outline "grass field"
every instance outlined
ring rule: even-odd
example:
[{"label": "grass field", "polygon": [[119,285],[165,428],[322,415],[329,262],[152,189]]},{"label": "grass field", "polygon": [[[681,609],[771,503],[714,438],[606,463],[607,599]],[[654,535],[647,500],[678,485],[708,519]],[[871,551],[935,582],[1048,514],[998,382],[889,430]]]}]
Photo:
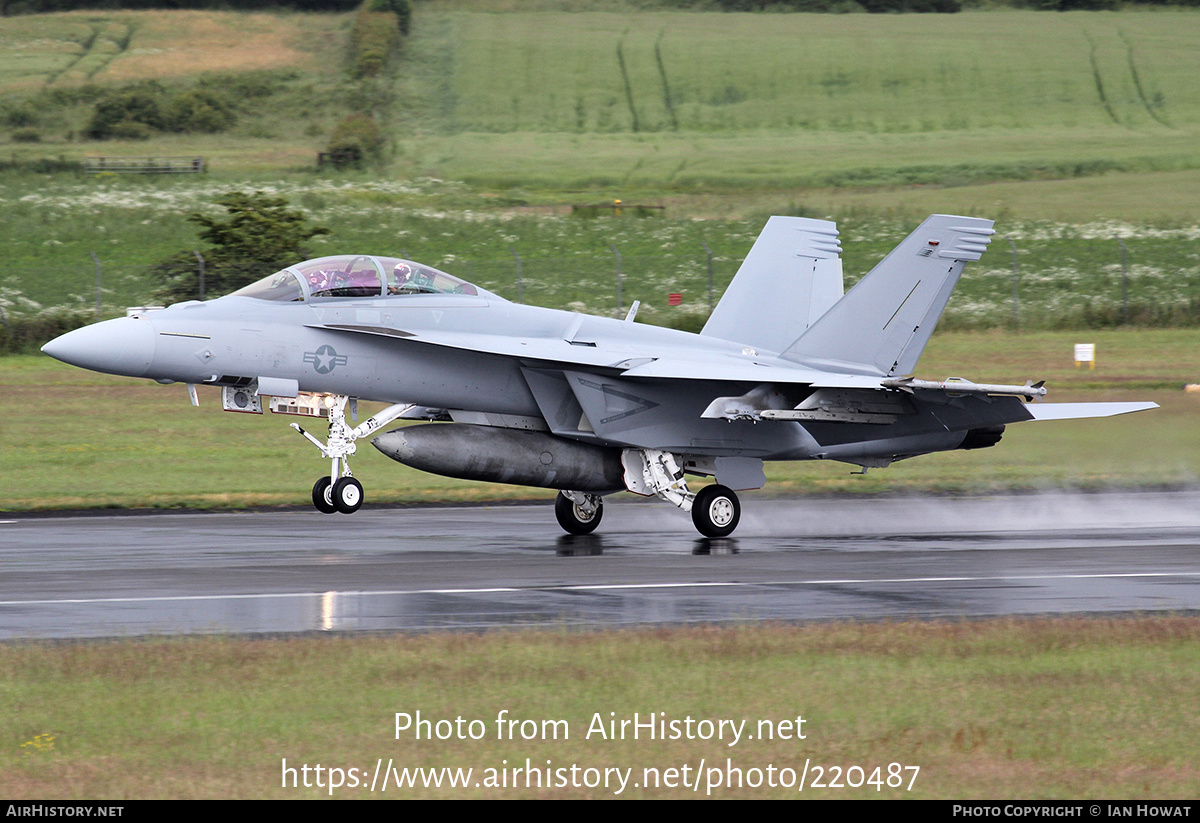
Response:
[{"label": "grass field", "polygon": [[[52,181],[31,192],[28,177],[0,181],[0,217],[10,229],[5,270],[0,275],[0,306],[13,313],[33,313],[43,306],[94,305],[96,290],[95,252],[100,259],[105,315],[120,314],[125,306],[147,304],[157,285],[144,276],[150,265],[180,250],[203,248],[186,216],[195,211],[219,215],[211,200],[225,191],[256,188],[284,196],[333,233],[310,244],[312,255],[352,251],[409,257],[436,265],[516,301],[604,314],[618,314],[615,246],[621,255],[623,308],[640,299],[643,320],[664,324],[706,313],[710,304],[706,245],[713,253],[713,299],[719,299],[766,218],[697,220],[675,217],[584,220],[564,214],[502,211],[459,186],[426,180],[413,183],[352,180],[135,181]],[[1120,324],[1123,276],[1119,241],[1126,243],[1129,317],[1134,324],[1196,323],[1200,312],[1200,230],[1193,225],[1097,221],[1082,224],[1009,218],[997,221],[998,236],[983,261],[968,268],[948,308],[944,326],[956,328],[1007,326],[1013,323],[1012,243],[1018,250],[1018,321],[1024,329]],[[847,211],[840,218],[847,285],[852,285],[925,217],[924,213]],[[669,293],[682,293],[683,305],[675,310],[667,305]],[[521,256],[522,281],[518,285],[515,253]]]},{"label": "grass field", "polygon": [[[189,11],[92,11],[5,18],[0,24],[0,108],[13,131],[33,131],[36,141],[12,142],[12,159],[65,156],[74,159],[89,155],[205,155],[211,168],[311,168],[334,123],[362,101],[342,74],[350,15],[240,13]],[[93,105],[103,90],[148,81],[179,89],[205,83],[229,95],[239,110],[239,124],[226,134],[159,134],[151,141],[124,140],[88,141],[84,136]]]},{"label": "grass field", "polygon": [[[711,797],[1023,799],[1191,799],[1200,791],[1194,760],[1199,725],[1193,708],[1200,677],[1200,620],[1190,617],[658,629],[602,633],[534,632],[233,640],[221,638],[84,644],[4,644],[0,649],[0,793],[9,798],[367,798],[375,767],[473,769],[467,788],[389,788],[378,797],[510,798],[703,797],[729,767],[743,770],[742,788],[714,787]],[[588,732],[594,721],[632,720],[635,712],[668,721],[742,719],[755,739],[725,740],[606,740]],[[397,733],[395,713],[418,713],[425,720],[476,721],[480,739],[416,740],[411,730]],[[572,787],[570,767],[631,770],[626,789]],[[512,770],[528,760],[534,769],[565,769],[565,786],[514,788]],[[506,719],[538,721],[534,739],[497,740],[495,720],[504,709]],[[646,770],[688,766],[688,786],[645,788]],[[860,788],[796,789],[806,761],[824,767],[827,779]],[[308,764],[310,788],[284,786],[284,759],[301,784]],[[329,768],[341,769],[342,787],[329,791]],[[762,739],[760,720],[787,738]],[[565,721],[542,736],[541,720]],[[886,784],[892,763],[903,778]],[[315,764],[327,770],[318,789]]]},{"label": "grass field", "polygon": [[[372,86],[341,80],[347,16],[247,15],[189,12],[67,14],[7,19],[0,25],[0,87],[13,107],[30,106],[41,144],[11,143],[13,157],[206,153],[218,170],[295,169],[310,164],[336,119],[349,110],[375,110],[393,139],[385,174],[461,180],[481,189],[561,202],[565,190],[584,189],[612,196],[701,197],[706,191],[781,193],[824,209],[847,193],[922,186],[959,187],[1018,180],[1029,187],[972,191],[972,205],[1041,218],[1196,219],[1200,93],[1191,81],[1200,66],[1200,40],[1193,10],[1054,14],[1012,11],[950,15],[768,15],[693,13],[483,13],[418,4],[415,25],[393,76]],[[73,142],[86,112],[82,104],[42,116],[52,92],[152,78],[186,86],[216,72],[272,85],[269,95],[246,100],[239,125],[227,136],[165,135],[147,142]],[[1100,176],[1135,195],[1132,201],[1065,203],[1055,197],[1065,184]],[[895,192],[885,190],[881,202],[895,203]]]},{"label": "grass field", "polygon": [[[1112,323],[1121,316],[1120,238],[1128,244],[1132,320],[1160,311],[1194,323],[1200,282],[1200,140],[1200,95],[1193,82],[1200,46],[1194,11],[1044,14],[1011,11],[918,16],[567,12],[483,13],[492,4],[422,4],[394,74],[376,83],[351,83],[344,73],[345,15],[128,12],[62,14],[0,20],[0,107],[12,127],[29,120],[42,142],[8,144],[14,159],[95,154],[205,154],[215,170],[203,180],[79,179],[69,174],[0,173],[0,216],[9,232],[0,287],[7,311],[95,301],[94,251],[102,262],[107,314],[148,300],[144,270],[162,257],[200,245],[186,217],[226,190],[258,188],[285,196],[333,231],[312,252],[355,249],[420,258],[516,298],[515,252],[522,256],[526,302],[618,313],[613,245],[623,255],[623,301],[642,300],[647,321],[672,322],[665,295],[682,291],[687,314],[708,309],[706,243],[713,251],[717,295],[770,212],[837,217],[842,225],[850,283],[931,211],[997,217],[999,232],[1019,247],[1020,323],[1027,328]],[[220,135],[162,134],[147,141],[81,141],[92,90],[150,78],[178,86],[216,82],[243,99],[235,129]],[[313,157],[342,113],[375,110],[392,141],[379,169],[326,176],[311,172]],[[978,327],[1011,322],[1012,274],[1007,245],[999,239],[983,263],[970,269],[946,316],[949,326]],[[575,222],[562,215],[568,205],[607,198],[666,204],[667,220]]]},{"label": "grass field", "polygon": [[1200,98],[1191,80],[1200,56],[1195,30],[1170,13],[1074,14],[1001,13],[922,16],[641,14],[436,14],[428,10],[412,47],[412,96],[420,102],[405,113],[416,129],[437,133],[433,141],[419,134],[399,143],[402,167],[493,186],[701,190],[715,186],[769,188],[832,185],[849,188],[931,183],[949,185],[1008,179],[1068,178],[1114,171],[1159,171],[1197,168],[1194,130],[1200,122]]},{"label": "grass field", "polygon": [[207,73],[252,72],[267,70],[320,71],[331,64],[343,20],[337,16],[288,14],[234,14],[197,11],[141,11],[91,10],[6,18],[0,36],[0,86],[9,91],[76,86],[88,82],[107,85],[148,79],[167,80],[190,78]]},{"label": "grass field", "polygon": [[816,133],[889,134],[1041,129],[1177,129],[1200,125],[1200,91],[1190,80],[1200,69],[1197,35],[1178,16],[1159,14],[1024,14],[907,15],[701,14],[530,14],[454,15],[426,26],[447,26],[451,50],[444,56],[453,71],[453,100],[443,102],[446,130],[481,132],[742,132],[773,129]]}]

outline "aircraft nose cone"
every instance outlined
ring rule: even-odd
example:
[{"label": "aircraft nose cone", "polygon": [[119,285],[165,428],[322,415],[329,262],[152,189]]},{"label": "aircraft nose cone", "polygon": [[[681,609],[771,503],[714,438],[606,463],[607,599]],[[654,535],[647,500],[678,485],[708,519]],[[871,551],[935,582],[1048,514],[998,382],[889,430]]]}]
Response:
[{"label": "aircraft nose cone", "polygon": [[150,322],[141,317],[126,317],[101,322],[69,332],[54,339],[41,348],[44,353],[63,362],[86,369],[113,374],[136,377],[142,377],[149,371],[155,352],[155,332]]}]

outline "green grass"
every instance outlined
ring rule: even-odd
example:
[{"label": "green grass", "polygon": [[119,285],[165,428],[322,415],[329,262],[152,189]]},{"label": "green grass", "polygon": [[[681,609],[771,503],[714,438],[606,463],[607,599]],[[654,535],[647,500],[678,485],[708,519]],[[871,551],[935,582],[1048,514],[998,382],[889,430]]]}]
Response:
[{"label": "green grass", "polygon": [[888,15],[644,13],[636,16],[603,13],[467,14],[422,17],[428,31],[445,24],[451,52],[443,57],[453,71],[452,100],[444,126],[447,130],[482,132],[738,132],[787,129],[803,133],[897,134],[1081,128],[1167,131],[1200,125],[1200,94],[1190,80],[1200,69],[1196,33],[1183,23],[1191,15],[1015,12],[947,15]]},{"label": "green grass", "polygon": [[[343,71],[348,16],[144,12],[41,15],[36,29],[20,17],[0,23],[0,90],[41,129],[42,143],[10,145],[14,159],[95,154],[204,154],[223,171],[294,170],[309,165],[335,122],[349,110],[374,110],[393,139],[385,176],[437,176],[500,192],[516,187],[562,203],[564,190],[581,189],[621,197],[698,197],[714,189],[745,198],[778,191],[824,208],[850,193],[894,204],[916,185],[954,189],[971,186],[974,205],[1013,210],[1023,216],[1074,219],[1099,215],[1143,219],[1197,219],[1194,174],[1199,168],[1200,95],[1192,82],[1200,62],[1195,10],[1049,14],[1008,11],[951,15],[837,15],[555,11],[484,13],[421,4],[395,74],[373,83],[349,83]],[[161,135],[148,142],[74,142],[86,120],[88,97],[69,97],[84,82],[108,86],[150,77],[185,86],[215,74],[231,89],[239,76],[267,88],[263,96],[244,95],[240,124],[227,136]],[[1074,181],[1112,176],[1134,198],[1064,203]],[[997,198],[979,185],[1008,181],[1022,186]]]},{"label": "green grass", "polygon": [[[94,305],[96,284],[95,251],[102,265],[104,315],[120,313],[124,306],[146,304],[156,287],[144,274],[156,262],[181,250],[203,248],[186,216],[195,211],[220,214],[211,201],[224,191],[260,189],[283,196],[333,233],[310,244],[312,255],[352,251],[409,257],[436,265],[516,301],[518,295],[516,252],[522,260],[521,296],[525,303],[618,315],[615,247],[621,253],[623,306],[640,299],[643,320],[664,324],[708,311],[709,291],[705,244],[714,254],[714,300],[719,298],[766,219],[580,218],[538,211],[513,211],[459,185],[425,180],[413,183],[347,179],[244,178],[240,180],[52,180],[31,191],[37,181],[26,175],[0,178],[0,216],[11,231],[6,268],[0,279],[0,296],[8,312],[34,311],[16,293],[41,306]],[[1121,237],[1127,246],[1129,318],[1135,325],[1194,324],[1200,321],[1200,232],[1194,224],[1099,221],[1077,224],[1009,218],[997,220],[998,235],[982,262],[969,266],[942,321],[948,329],[1011,325],[1013,278],[1010,241],[1018,247],[1018,315],[1023,329],[1115,325],[1122,320]],[[848,286],[853,284],[927,215],[909,210],[891,213],[848,208],[839,217]],[[668,294],[683,293],[683,307],[669,308]],[[814,208],[792,205],[780,210],[822,215]]]},{"label": "green grass", "polygon": [[[936,335],[917,372],[928,379],[962,376],[979,381],[1049,380],[1050,400],[1153,400],[1163,408],[1113,419],[1031,423],[1010,426],[1001,444],[991,449],[930,455],[854,476],[849,465],[816,461],[767,464],[768,486],[761,494],[983,492],[1035,489],[1193,485],[1200,476],[1200,396],[1182,392],[1183,383],[1200,381],[1200,347],[1195,330],[1023,334],[951,333]],[[236,508],[308,503],[312,482],[327,468],[314,449],[289,429],[284,418],[223,413],[217,392],[200,388],[201,408],[191,408],[184,388],[95,374],[56,363],[43,356],[0,357],[0,383],[14,408],[37,409],[31,422],[4,421],[0,434],[8,446],[0,453],[0,470],[10,482],[3,508],[14,511],[65,508],[146,507]],[[441,478],[399,465],[368,447],[354,457],[355,472],[367,486],[368,503],[476,502],[512,499],[549,501],[552,491]],[[1096,343],[1099,365],[1095,371],[1076,370],[1071,357],[1073,342]],[[230,471],[232,465],[250,467],[247,471]]]},{"label": "green grass", "polygon": [[[1084,619],[663,629],[597,633],[537,632],[245,640],[215,639],[0,645],[0,793],[11,799],[329,797],[328,788],[282,788],[282,765],[358,769],[368,784],[377,760],[399,767],[470,768],[481,783],[483,770],[518,766],[634,769],[632,782],[643,780],[643,768],[721,767],[803,770],[804,763],[845,769],[905,764],[904,788],[806,789],[800,797],[989,799],[1194,798],[1200,789],[1194,765],[1199,728],[1193,700],[1200,683],[1200,620],[1183,616],[1137,619]],[[585,737],[593,720],[632,719],[633,712],[668,720],[745,720],[754,740],[605,740]],[[606,788],[510,788],[506,788],[388,790],[379,797],[614,797]],[[395,713],[417,713],[426,720],[482,720],[483,739],[416,740],[410,731],[396,732]],[[504,709],[509,719],[565,720],[568,739],[496,740],[495,718]],[[758,724],[799,718],[805,739],[759,740]],[[797,797],[797,791],[763,786],[713,790],[713,797]],[[707,789],[633,789],[623,797],[704,797]],[[371,792],[361,787],[334,790],[334,797],[368,798]]]},{"label": "green grass", "polygon": [[1116,171],[1162,171],[1197,168],[1194,131],[1200,123],[1200,100],[1190,80],[1200,60],[1200,42],[1184,16],[1151,12],[1044,14],[1029,12],[946,15],[857,15],[642,13],[439,14],[429,8],[419,18],[404,81],[415,104],[403,113],[418,133],[399,142],[399,167],[494,186],[702,190],[714,187],[790,188],[832,185],[849,188],[1078,177]]}]

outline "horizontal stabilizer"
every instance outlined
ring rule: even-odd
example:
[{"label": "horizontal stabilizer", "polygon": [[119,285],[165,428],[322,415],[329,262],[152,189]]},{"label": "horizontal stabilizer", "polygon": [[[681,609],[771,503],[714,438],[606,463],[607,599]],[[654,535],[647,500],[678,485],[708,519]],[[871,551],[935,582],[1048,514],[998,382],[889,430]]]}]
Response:
[{"label": "horizontal stabilizer", "polygon": [[738,342],[771,352],[781,352],[843,296],[842,270],[837,228],[833,222],[806,218],[773,216],[768,221],[702,331],[703,335]]},{"label": "horizontal stabilizer", "polygon": [[1151,402],[1093,402],[1091,403],[1033,403],[1025,406],[1035,420],[1059,420],[1109,417],[1158,408],[1158,404]]}]

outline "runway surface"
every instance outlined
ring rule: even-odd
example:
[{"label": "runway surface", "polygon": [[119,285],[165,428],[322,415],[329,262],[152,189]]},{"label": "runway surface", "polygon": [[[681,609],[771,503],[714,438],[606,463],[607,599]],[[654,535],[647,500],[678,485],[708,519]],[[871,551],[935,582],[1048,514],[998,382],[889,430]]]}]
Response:
[{"label": "runway surface", "polygon": [[708,541],[697,536],[687,515],[662,503],[612,498],[597,535],[564,536],[555,523],[552,505],[363,510],[352,516],[297,512],[0,518],[0,639],[129,636],[160,634],[392,630],[538,625],[588,627],[771,620],[951,618],[1002,615],[1200,610],[1200,491],[1078,494],[1055,493],[971,498],[773,499],[744,495],[742,523],[734,538]]}]

